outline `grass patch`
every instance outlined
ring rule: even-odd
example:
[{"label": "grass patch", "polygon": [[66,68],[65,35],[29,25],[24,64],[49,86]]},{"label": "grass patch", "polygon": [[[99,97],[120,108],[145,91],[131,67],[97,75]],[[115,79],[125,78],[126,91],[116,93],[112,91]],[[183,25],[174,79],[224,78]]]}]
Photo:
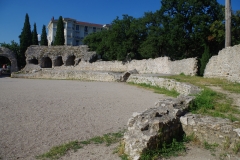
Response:
[{"label": "grass patch", "polygon": [[132,82],[128,82],[128,84],[136,86],[147,89],[154,91],[154,93],[163,94],[167,95],[168,96],[175,97],[175,98],[179,95],[180,95],[177,91],[173,90],[168,90],[164,88],[159,87],[150,85],[150,84],[143,83],[137,84]]},{"label": "grass patch", "polygon": [[190,104],[189,111],[193,113],[199,114],[208,115],[215,117],[227,118],[231,120],[232,122],[235,121],[240,121],[240,118],[233,115],[240,114],[240,110],[238,109],[234,106],[232,106],[232,100],[226,99],[226,98],[223,94],[219,93],[216,92],[208,88],[204,88],[204,89],[200,94],[196,95],[196,97],[192,103]]},{"label": "grass patch", "polygon": [[93,144],[100,144],[104,143],[108,146],[115,143],[119,142],[123,136],[124,131],[118,131],[120,132],[104,134],[103,136],[97,136],[85,141],[72,141],[62,145],[56,146],[49,150],[48,152],[38,156],[35,157],[38,159],[49,159],[53,160],[58,159],[62,156],[64,156],[67,152],[71,150],[76,151],[79,149],[84,147],[84,145]]},{"label": "grass patch", "polygon": [[54,160],[54,159],[58,159],[62,156],[66,154],[69,150],[73,150],[76,151],[78,149],[82,148],[82,147],[78,141],[74,141],[58,146],[54,147],[51,149],[46,153],[36,157],[38,159],[46,159],[46,158]]},{"label": "grass patch", "polygon": [[204,148],[211,151],[212,152],[214,152],[216,148],[216,147],[220,146],[219,145],[215,143],[213,144],[211,144],[205,141],[203,144]]},{"label": "grass patch", "polygon": [[225,90],[230,91],[228,92],[240,93],[240,84],[238,83],[233,83],[226,80],[217,79],[211,78],[206,78],[194,76],[177,75],[175,76],[170,76],[167,78],[171,78],[181,82],[186,82],[200,87],[204,89],[203,90],[200,94],[196,95],[195,94],[196,98],[190,106],[189,110],[193,113],[207,115],[215,117],[227,118],[231,120],[232,121],[240,121],[240,119],[238,115],[240,115],[240,110],[236,108],[238,107],[232,105],[233,103],[232,99],[227,98],[224,94],[217,92],[216,92],[211,89],[207,87],[210,86],[219,86],[223,88]]},{"label": "grass patch", "polygon": [[180,82],[187,82],[200,87],[213,86],[217,86],[221,87],[225,90],[235,93],[240,93],[240,83],[236,83],[232,82],[229,81],[224,79],[210,78],[205,78],[197,76],[193,76],[179,75],[175,75],[173,76],[169,76],[166,78],[174,79]]},{"label": "grass patch", "polygon": [[147,150],[141,155],[140,160],[153,160],[160,157],[163,158],[168,158],[173,156],[177,156],[183,154],[185,152],[186,148],[184,143],[186,142],[182,141],[177,141],[176,139],[172,139],[174,140],[170,143],[169,144],[163,143],[162,147],[154,150]]}]

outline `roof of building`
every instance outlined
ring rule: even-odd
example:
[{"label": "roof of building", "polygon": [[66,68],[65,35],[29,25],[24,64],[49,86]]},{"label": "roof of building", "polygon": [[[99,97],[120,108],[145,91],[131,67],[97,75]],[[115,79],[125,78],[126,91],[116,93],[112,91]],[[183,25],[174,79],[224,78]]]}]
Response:
[{"label": "roof of building", "polygon": [[[102,28],[104,26],[101,24],[90,23],[88,22],[76,21],[75,19],[69,18],[63,18],[63,21],[66,20],[64,21],[69,20],[75,21],[76,24],[87,26],[96,27]],[[52,19],[51,22],[56,22],[57,24],[58,19]]]},{"label": "roof of building", "polygon": [[77,21],[76,23],[82,25],[94,27],[98,27],[101,28],[104,26],[101,24],[97,24],[86,22]]}]

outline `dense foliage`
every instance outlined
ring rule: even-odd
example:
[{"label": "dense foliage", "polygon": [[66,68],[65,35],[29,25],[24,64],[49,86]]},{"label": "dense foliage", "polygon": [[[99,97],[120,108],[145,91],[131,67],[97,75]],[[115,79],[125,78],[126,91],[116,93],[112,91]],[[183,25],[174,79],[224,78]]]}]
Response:
[{"label": "dense foliage", "polygon": [[[143,17],[137,18],[127,15],[123,15],[122,20],[118,17],[114,19],[109,29],[105,29],[99,32],[88,35],[84,40],[85,44],[89,45],[90,49],[95,51],[102,56],[103,60],[120,60],[124,61],[132,59],[154,58],[162,56],[167,56],[174,60],[192,57],[196,57],[201,59],[199,66],[199,68],[204,69],[207,61],[213,55],[217,54],[224,46],[225,33],[224,28],[224,6],[220,5],[216,0],[198,0],[200,1],[192,0],[161,0],[161,8],[155,12],[146,12]],[[232,18],[232,45],[239,44],[240,42],[240,12],[238,11],[233,13]]]},{"label": "dense foliage", "polygon": [[47,36],[45,24],[44,26],[43,24],[42,31],[40,44],[43,46],[47,46],[48,44]]},{"label": "dense foliage", "polygon": [[64,25],[63,20],[61,15],[58,20],[57,27],[56,36],[54,41],[54,45],[64,45],[65,40],[64,37]]},{"label": "dense foliage", "polygon": [[30,45],[32,45],[32,40],[31,27],[29,22],[29,18],[28,14],[26,14],[25,19],[24,26],[22,30],[20,37],[19,35],[20,41],[20,56],[18,57],[21,65],[20,68],[24,67],[26,63],[25,60],[25,52]]},{"label": "dense foliage", "polygon": [[38,37],[37,30],[36,23],[34,23],[34,28],[32,32],[32,45],[38,45]]}]

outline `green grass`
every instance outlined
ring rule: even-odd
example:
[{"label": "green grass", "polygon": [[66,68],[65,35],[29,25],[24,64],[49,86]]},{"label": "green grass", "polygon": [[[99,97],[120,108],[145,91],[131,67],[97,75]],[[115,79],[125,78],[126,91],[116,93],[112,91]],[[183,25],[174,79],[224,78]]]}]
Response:
[{"label": "green grass", "polygon": [[154,91],[154,93],[163,94],[168,95],[166,96],[177,97],[179,95],[180,95],[177,91],[173,90],[167,90],[167,89],[155,86],[153,86],[149,84],[142,83],[138,84],[131,82],[128,83],[128,84],[141,87],[147,89]]},{"label": "green grass", "polygon": [[210,78],[205,78],[197,76],[191,76],[179,75],[175,75],[173,76],[169,76],[166,78],[174,79],[180,82],[187,82],[200,87],[213,86],[217,86],[221,87],[225,90],[235,93],[240,93],[240,83],[236,83],[232,82],[229,81],[224,79]]},{"label": "green grass", "polygon": [[46,159],[46,158],[54,160],[54,159],[58,159],[62,156],[66,154],[69,150],[73,150],[76,151],[78,149],[82,148],[81,144],[77,141],[73,141],[59,146],[54,147],[51,149],[46,153],[36,157],[38,159]]},{"label": "green grass", "polygon": [[170,143],[169,144],[163,143],[162,147],[154,150],[147,150],[142,153],[144,154],[141,154],[140,160],[153,160],[160,157],[163,158],[169,158],[173,156],[178,156],[184,153],[185,153],[186,148],[185,145],[186,141],[184,141],[185,139],[181,140],[183,141],[177,141],[176,139],[172,139],[174,140]]},{"label": "green grass", "polygon": [[237,107],[232,105],[234,100],[227,98],[227,96],[221,93],[213,91],[212,89],[208,88],[208,86],[219,86],[223,88],[225,90],[230,91],[228,92],[240,93],[240,84],[236,83],[228,82],[230,81],[225,80],[210,78],[206,78],[194,76],[176,75],[178,76],[172,76],[168,77],[176,80],[182,82],[186,82],[200,87],[204,89],[203,90],[200,94],[194,96],[196,97],[190,106],[189,110],[193,113],[207,115],[215,117],[227,118],[231,120],[232,121],[240,121],[240,111]]},{"label": "green grass", "polygon": [[58,159],[63,156],[69,151],[71,150],[76,151],[81,148],[82,148],[86,145],[91,144],[101,144],[105,143],[108,146],[115,143],[119,142],[123,136],[124,131],[118,131],[120,132],[104,134],[103,136],[97,136],[85,141],[73,141],[51,148],[48,152],[38,156],[35,157],[38,159],[49,159],[53,160]]},{"label": "green grass", "polygon": [[236,108],[236,107],[232,105],[232,100],[226,99],[226,98],[223,94],[219,93],[207,88],[205,88],[200,94],[196,95],[196,97],[189,107],[189,111],[193,113],[199,114],[208,115],[215,117],[227,118],[231,120],[232,121],[239,121],[240,119],[238,116],[234,116],[236,115],[240,115],[240,110]]}]

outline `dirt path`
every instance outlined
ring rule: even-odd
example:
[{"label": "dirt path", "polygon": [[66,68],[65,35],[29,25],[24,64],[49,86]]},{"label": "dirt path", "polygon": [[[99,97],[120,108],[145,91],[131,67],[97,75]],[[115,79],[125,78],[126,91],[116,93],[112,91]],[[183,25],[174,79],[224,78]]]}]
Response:
[{"label": "dirt path", "polygon": [[208,87],[217,92],[223,93],[224,94],[228,97],[232,99],[233,99],[233,105],[235,105],[239,107],[240,107],[240,94],[234,93],[232,93],[228,91],[224,90],[220,87],[216,86],[208,86]]}]

